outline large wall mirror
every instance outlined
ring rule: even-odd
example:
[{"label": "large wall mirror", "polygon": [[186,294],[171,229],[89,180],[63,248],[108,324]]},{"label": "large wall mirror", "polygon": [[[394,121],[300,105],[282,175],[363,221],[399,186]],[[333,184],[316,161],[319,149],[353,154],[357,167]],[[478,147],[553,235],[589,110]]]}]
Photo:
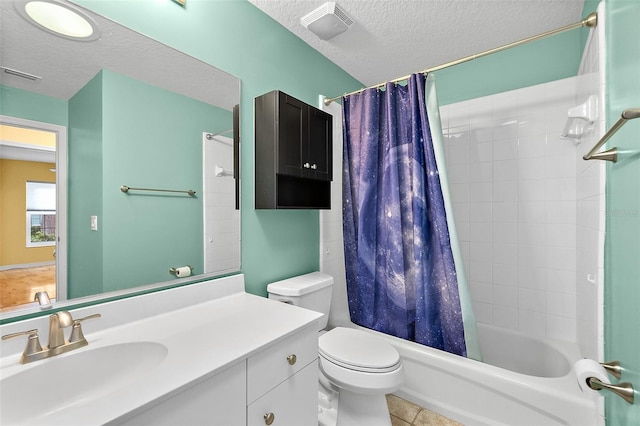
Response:
[{"label": "large wall mirror", "polygon": [[[59,35],[36,26],[23,11],[28,0],[0,1],[0,197],[0,320],[40,310],[33,294],[46,290],[55,306],[135,292],[141,289],[184,283],[240,270],[240,217],[237,204],[239,176],[237,154],[240,81],[234,76],[71,3],[54,0],[86,16],[99,33],[82,41]],[[193,273],[185,278],[186,267]],[[123,193],[123,185],[132,189]]]}]

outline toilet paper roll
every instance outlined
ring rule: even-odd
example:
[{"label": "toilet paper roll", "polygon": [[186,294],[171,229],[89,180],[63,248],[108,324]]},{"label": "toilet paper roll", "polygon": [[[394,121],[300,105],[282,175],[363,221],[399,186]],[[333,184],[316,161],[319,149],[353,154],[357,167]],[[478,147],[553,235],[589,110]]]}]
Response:
[{"label": "toilet paper roll", "polygon": [[590,388],[587,381],[590,377],[594,377],[607,384],[611,384],[606,371],[597,361],[590,359],[581,359],[574,364],[574,371],[580,388],[582,392],[594,394],[599,394],[597,391]]},{"label": "toilet paper roll", "polygon": [[191,275],[191,267],[187,266],[183,266],[183,267],[176,268],[176,275],[178,278],[187,277]]}]

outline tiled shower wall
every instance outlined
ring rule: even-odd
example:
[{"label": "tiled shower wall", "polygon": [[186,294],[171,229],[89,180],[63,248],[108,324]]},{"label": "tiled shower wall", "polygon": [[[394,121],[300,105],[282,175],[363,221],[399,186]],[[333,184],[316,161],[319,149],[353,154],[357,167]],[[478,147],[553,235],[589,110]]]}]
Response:
[{"label": "tiled shower wall", "polygon": [[[233,139],[225,136],[218,135],[209,140],[203,133],[203,183],[204,205],[203,218],[205,239],[204,246],[205,273],[224,273],[236,271],[240,268],[240,221],[239,210],[235,210],[235,182],[233,178]],[[216,167],[223,167],[224,173],[220,176],[216,175]]]},{"label": "tiled shower wall", "polygon": [[569,108],[575,105],[576,77],[557,81],[441,107],[447,166],[454,212],[477,321],[520,331],[525,333],[576,342],[576,223],[577,219],[576,148],[573,141],[560,139]]}]

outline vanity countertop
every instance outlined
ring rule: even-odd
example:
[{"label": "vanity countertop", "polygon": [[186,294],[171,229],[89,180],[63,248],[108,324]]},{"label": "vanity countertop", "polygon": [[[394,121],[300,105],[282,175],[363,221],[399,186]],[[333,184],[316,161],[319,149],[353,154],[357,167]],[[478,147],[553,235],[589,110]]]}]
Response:
[{"label": "vanity countertop", "polygon": [[[317,322],[321,315],[315,312],[245,293],[243,290],[211,300],[91,333],[85,332],[89,346],[53,358],[24,365],[18,363],[18,355],[4,356],[0,362],[2,374],[5,378],[31,367],[55,361],[61,358],[107,346],[132,342],[153,342],[163,344],[168,350],[166,357],[159,365],[142,378],[112,392],[84,401],[78,401],[43,418],[31,418],[25,413],[25,424],[54,424],[77,425],[104,424],[115,420],[158,400],[179,392],[196,381],[208,378],[298,331],[308,327],[317,328]],[[56,387],[43,379],[42,385]],[[108,318],[108,310],[101,315]],[[101,312],[98,305],[96,311]]]}]

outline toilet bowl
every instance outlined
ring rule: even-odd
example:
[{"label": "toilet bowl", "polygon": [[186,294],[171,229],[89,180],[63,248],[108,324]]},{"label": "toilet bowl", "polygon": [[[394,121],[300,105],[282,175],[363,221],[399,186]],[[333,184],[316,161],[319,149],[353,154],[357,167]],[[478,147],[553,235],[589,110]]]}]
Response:
[{"label": "toilet bowl", "polygon": [[319,380],[320,384],[319,405],[319,423],[323,425],[352,426],[390,426],[391,422],[385,395],[398,389],[404,381],[404,371],[398,352],[388,343],[364,331],[343,327],[337,327],[325,332],[331,299],[332,276],[318,272],[312,273],[269,284],[267,288],[270,298],[316,311],[324,314],[319,326]]},{"label": "toilet bowl", "polygon": [[360,330],[338,327],[322,335],[319,340],[319,358],[320,374],[324,376],[328,382],[337,388],[337,412],[336,425],[391,425],[385,395],[399,389],[403,381],[404,375],[402,364],[398,352],[390,345]]}]

